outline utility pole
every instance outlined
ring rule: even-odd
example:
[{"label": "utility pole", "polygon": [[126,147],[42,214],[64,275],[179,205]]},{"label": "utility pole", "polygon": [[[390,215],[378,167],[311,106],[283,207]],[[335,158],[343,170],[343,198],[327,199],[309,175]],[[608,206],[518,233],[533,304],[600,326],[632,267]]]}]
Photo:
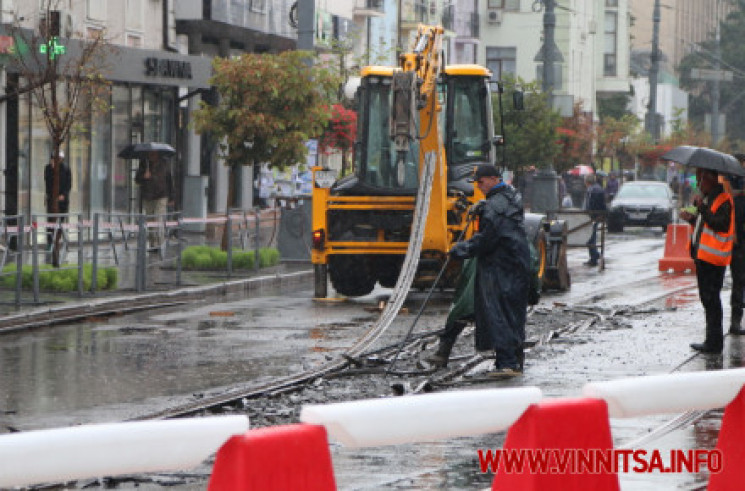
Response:
[{"label": "utility pole", "polygon": [[659,50],[659,27],[661,18],[660,9],[660,0],[655,0],[653,15],[653,27],[652,50],[650,57],[651,63],[649,73],[649,91],[650,89],[648,109],[645,118],[645,129],[651,136],[654,143],[658,142],[660,137],[657,110],[657,87],[660,55]]},{"label": "utility pole", "polygon": [[555,28],[556,24],[555,7],[555,0],[544,0],[545,9],[543,18],[544,30],[543,72],[542,83],[542,91],[548,95],[549,104],[552,104],[551,98],[555,83],[554,79],[555,49]]},{"label": "utility pole", "polygon": [[298,38],[297,47],[299,50],[310,51],[314,51],[314,37],[315,4],[315,0],[298,0]]},{"label": "utility pole", "polygon": [[[712,146],[716,146],[720,138],[719,118],[720,92],[720,77],[714,77],[712,88],[712,101],[711,130]],[[721,69],[721,41],[719,17],[719,0],[716,3],[716,11],[715,52],[714,69],[718,74]]]}]

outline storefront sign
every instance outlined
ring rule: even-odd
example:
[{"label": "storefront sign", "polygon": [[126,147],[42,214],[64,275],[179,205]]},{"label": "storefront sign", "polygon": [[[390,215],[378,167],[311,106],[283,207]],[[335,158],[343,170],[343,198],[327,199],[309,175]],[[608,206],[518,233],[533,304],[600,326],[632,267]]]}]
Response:
[{"label": "storefront sign", "polygon": [[181,61],[149,57],[144,59],[145,69],[145,76],[152,77],[176,78],[181,79],[192,79],[192,67],[190,61]]},{"label": "storefront sign", "polygon": [[12,54],[14,51],[14,38],[11,36],[0,36],[0,54]]}]

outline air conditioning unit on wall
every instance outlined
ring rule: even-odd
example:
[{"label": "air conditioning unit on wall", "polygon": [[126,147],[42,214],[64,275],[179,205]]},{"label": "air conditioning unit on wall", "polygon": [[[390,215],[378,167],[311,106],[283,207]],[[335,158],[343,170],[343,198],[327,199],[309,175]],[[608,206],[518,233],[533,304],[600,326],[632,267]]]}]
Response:
[{"label": "air conditioning unit on wall", "polygon": [[488,13],[488,22],[491,24],[500,24],[502,21],[502,12],[499,10],[490,10]]}]

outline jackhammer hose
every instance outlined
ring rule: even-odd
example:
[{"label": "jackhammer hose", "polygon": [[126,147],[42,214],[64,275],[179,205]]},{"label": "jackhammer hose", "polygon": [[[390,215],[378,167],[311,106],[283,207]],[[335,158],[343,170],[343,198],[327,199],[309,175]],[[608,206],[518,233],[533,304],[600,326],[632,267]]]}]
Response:
[{"label": "jackhammer hose", "polygon": [[[412,333],[414,328],[422,314],[425,308],[447,267],[452,256],[448,254],[443,265],[435,279],[406,334],[395,353],[388,368],[385,373],[386,376],[390,374],[401,352],[408,341]],[[459,235],[456,242],[460,242],[465,235],[474,218],[475,214],[468,213],[465,226]]]}]

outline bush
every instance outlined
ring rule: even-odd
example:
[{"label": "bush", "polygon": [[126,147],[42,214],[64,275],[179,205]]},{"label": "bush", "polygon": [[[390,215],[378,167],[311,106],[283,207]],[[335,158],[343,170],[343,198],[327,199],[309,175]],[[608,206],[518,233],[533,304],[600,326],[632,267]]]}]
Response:
[{"label": "bush", "polygon": [[260,267],[267,267],[277,265],[280,257],[278,249],[268,248],[260,248],[259,253]]},{"label": "bush", "polygon": [[[46,264],[39,265],[39,289],[44,291],[63,292],[77,291],[78,283],[78,269],[58,269]],[[98,290],[106,289],[111,290],[116,288],[118,284],[118,269],[114,267],[98,268],[97,274]],[[15,288],[15,276],[16,266],[14,264],[3,267],[3,275],[0,279],[2,286],[10,289]],[[22,289],[33,289],[33,271],[31,265],[23,265],[22,270]],[[92,265],[86,263],[83,267],[83,282],[84,290],[89,290],[92,283]]]},{"label": "bush", "polygon": [[[185,269],[223,270],[227,268],[227,252],[217,247],[201,246],[190,246],[182,251],[182,267]],[[232,253],[232,268],[235,270],[249,270],[254,268],[254,251],[245,251],[238,249],[234,249]],[[271,248],[261,248],[259,252],[260,267],[266,267],[278,264],[280,256],[278,250]]]}]

